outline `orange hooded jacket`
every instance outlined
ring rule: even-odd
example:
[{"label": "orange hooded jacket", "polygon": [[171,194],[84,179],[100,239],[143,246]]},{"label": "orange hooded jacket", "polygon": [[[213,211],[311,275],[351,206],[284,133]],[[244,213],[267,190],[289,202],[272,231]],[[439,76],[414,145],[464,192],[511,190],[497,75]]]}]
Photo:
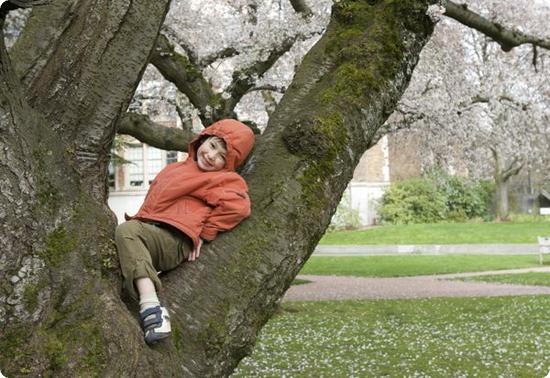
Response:
[{"label": "orange hooded jacket", "polygon": [[[168,165],[158,174],[151,184],[143,204],[137,214],[132,217],[126,216],[126,220],[135,219],[157,221],[171,225],[190,237],[196,248],[200,238],[211,241],[217,236],[218,232],[232,229],[250,214],[250,201],[248,195],[248,188],[243,178],[234,171],[246,160],[254,144],[254,135],[251,129],[239,121],[227,119],[216,122],[204,130],[190,142],[188,150],[189,157],[184,161]],[[225,167],[221,171],[208,172],[200,170],[196,161],[196,154],[201,138],[207,136],[218,136],[225,141],[227,150]]]}]

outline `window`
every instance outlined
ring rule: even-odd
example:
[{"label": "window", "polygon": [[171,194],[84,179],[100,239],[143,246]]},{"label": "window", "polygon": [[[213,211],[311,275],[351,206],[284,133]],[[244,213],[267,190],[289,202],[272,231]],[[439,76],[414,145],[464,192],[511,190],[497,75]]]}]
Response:
[{"label": "window", "polygon": [[165,159],[163,159],[163,154],[161,150],[151,147],[147,147],[148,153],[147,165],[148,167],[147,172],[148,184],[150,185],[156,176],[160,171],[166,164]]},{"label": "window", "polygon": [[[127,147],[124,154],[124,158],[130,163],[122,164],[121,168],[123,172],[124,181],[119,187],[123,190],[142,190],[147,189],[159,172],[168,164],[178,161],[178,151],[166,151],[142,144],[134,143]],[[114,189],[114,185],[109,186]]]},{"label": "window", "polygon": [[178,152],[176,151],[166,151],[166,163],[169,164],[173,163],[178,161]]},{"label": "window", "polygon": [[144,163],[143,159],[144,155],[143,150],[145,146],[141,145],[139,146],[134,146],[130,147],[127,151],[127,159],[131,162],[128,166],[129,174],[129,187],[139,187],[143,186],[144,178]]},{"label": "window", "polygon": [[108,167],[108,186],[109,190],[115,190],[115,171],[116,173],[115,167],[113,161],[110,161]]}]

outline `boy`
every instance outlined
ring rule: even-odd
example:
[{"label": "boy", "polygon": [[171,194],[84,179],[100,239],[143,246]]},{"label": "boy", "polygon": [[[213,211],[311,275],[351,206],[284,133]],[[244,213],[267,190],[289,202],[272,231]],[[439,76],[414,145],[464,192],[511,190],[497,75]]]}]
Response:
[{"label": "boy", "polygon": [[187,160],[169,165],[160,172],[151,184],[143,204],[137,214],[131,217],[126,216],[126,222],[117,227],[115,237],[125,289],[135,298],[139,297],[141,322],[146,343],[152,343],[169,336],[171,330],[168,312],[159,302],[157,291],[162,287],[156,271],[166,271],[174,268],[183,261],[193,261],[199,257],[203,240],[212,241],[218,232],[230,230],[251,214],[247,183],[235,171],[246,159],[254,144],[254,135],[250,128],[238,121],[228,119],[219,121],[204,130],[189,144]]}]

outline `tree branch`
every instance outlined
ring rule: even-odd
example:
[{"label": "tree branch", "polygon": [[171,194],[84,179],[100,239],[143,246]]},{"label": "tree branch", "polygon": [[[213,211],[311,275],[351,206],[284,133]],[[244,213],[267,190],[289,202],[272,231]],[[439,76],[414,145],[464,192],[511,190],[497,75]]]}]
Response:
[{"label": "tree branch", "polygon": [[181,122],[182,122],[182,126],[184,130],[187,130],[192,133],[192,119],[188,117],[180,106],[176,104],[175,106],[176,110]]},{"label": "tree branch", "polygon": [[21,8],[28,8],[36,6],[45,5],[49,4],[51,0],[10,0],[1,2],[0,12],[4,17],[9,11]]},{"label": "tree branch", "polygon": [[[254,88],[257,80],[277,62],[279,58],[291,49],[299,38],[306,39],[312,35],[298,35],[293,38],[288,38],[277,48],[272,51],[267,58],[243,70],[234,72],[233,79],[227,90],[230,96],[227,100],[222,99],[220,95],[213,92],[209,83],[203,76],[196,58],[187,58],[177,53],[168,38],[161,33],[159,37],[151,58],[151,62],[159,71],[165,79],[175,84],[178,89],[188,97],[192,105],[199,109],[199,115],[204,125],[209,124],[221,118],[234,117],[234,109],[244,95]],[[216,59],[231,56],[237,53],[234,49],[229,48],[216,55]],[[213,61],[213,57],[207,61]]]},{"label": "tree branch", "polygon": [[154,147],[166,150],[187,151],[188,144],[195,135],[188,129],[183,129],[163,126],[150,120],[150,118],[142,114],[126,112],[120,120],[117,126],[117,133],[124,134],[132,136],[142,142]]},{"label": "tree branch", "polygon": [[8,0],[8,2],[12,3],[17,6],[21,8],[26,8],[41,5],[45,5],[50,3],[50,0]]},{"label": "tree branch", "polygon": [[402,130],[411,128],[414,123],[427,119],[429,123],[429,118],[426,114],[422,112],[418,112],[414,110],[408,110],[404,109],[405,104],[399,104],[396,108],[394,112],[391,116],[382,126],[377,132],[373,140],[373,145],[379,141],[384,135],[389,134],[394,134]]},{"label": "tree branch", "polygon": [[249,92],[255,85],[257,78],[262,76],[266,72],[277,62],[279,58],[291,49],[294,45],[299,36],[294,37],[296,38],[288,38],[277,48],[273,50],[265,60],[257,62],[253,65],[241,71],[235,71],[233,75],[233,81],[227,90],[231,97],[226,102],[226,109],[234,110],[234,108],[245,94]]},{"label": "tree branch", "polygon": [[171,37],[173,41],[174,40],[178,40],[178,46],[182,48],[185,52],[189,60],[193,65],[197,67],[202,67],[199,63],[199,59],[197,55],[193,50],[193,46],[184,40],[178,37],[179,34],[169,25],[163,25],[161,33],[162,35]]},{"label": "tree branch", "polygon": [[526,34],[516,29],[508,29],[498,23],[489,20],[468,9],[466,4],[457,4],[452,1],[447,1],[445,5],[445,15],[467,26],[477,30],[491,38],[500,45],[503,51],[508,51],[517,46],[524,44],[529,44],[550,50],[550,41],[545,39]]},{"label": "tree branch", "polygon": [[280,87],[272,85],[265,85],[256,87],[250,89],[249,92],[256,91],[265,91],[263,90],[275,92],[279,93],[284,94],[287,88],[285,87]]},{"label": "tree branch", "polygon": [[156,67],[166,80],[171,82],[183,93],[188,97],[192,105],[198,109],[200,117],[204,124],[209,124],[205,118],[209,106],[217,96],[212,90],[208,81],[204,78],[200,69],[187,58],[177,53],[167,37],[161,33],[158,38],[151,57],[151,63]]},{"label": "tree branch", "polygon": [[397,107],[395,111],[401,115],[400,119],[394,122],[391,122],[389,125],[391,132],[394,132],[403,129],[408,128],[415,123],[422,120],[426,118],[426,114],[422,112],[410,111],[406,110],[401,107]]},{"label": "tree branch", "polygon": [[48,4],[50,0],[13,0],[5,1],[5,0],[0,2],[0,19],[3,21],[8,13],[13,10],[24,8],[29,8],[35,6]]},{"label": "tree branch", "polygon": [[[463,112],[468,110],[472,108],[475,104],[486,103],[486,104],[490,102],[491,98],[484,96],[480,95],[476,95],[471,98],[470,103],[463,102],[459,104],[460,108],[456,111],[459,115]],[[518,102],[508,95],[503,94],[495,98],[495,99],[502,103],[508,102],[514,105],[519,109],[525,111],[529,109],[529,104],[525,103]]]},{"label": "tree branch", "polygon": [[427,82],[424,89],[421,93],[420,95],[423,96],[429,92],[431,90],[435,88],[431,86],[432,78],[430,78]]},{"label": "tree branch", "polygon": [[518,161],[518,158],[515,158],[512,163],[511,162],[509,166],[502,174],[503,181],[506,181],[512,177],[518,174],[525,164],[525,162],[521,162],[519,165],[515,166]]},{"label": "tree branch", "polygon": [[211,64],[220,59],[230,58],[239,54],[237,50],[234,48],[230,47],[215,53],[207,56],[202,59],[201,58],[201,62],[200,66],[205,67]]},{"label": "tree branch", "polygon": [[501,169],[500,158],[499,154],[497,150],[494,146],[488,146],[489,150],[490,150],[494,160],[494,173],[495,181],[498,182],[500,181],[502,176],[501,173]]},{"label": "tree branch", "polygon": [[304,0],[289,0],[296,13],[301,13],[306,17],[312,15],[313,13],[311,9],[306,3]]},{"label": "tree branch", "polygon": [[[257,329],[264,324],[276,308],[276,303],[307,259],[325,230],[363,152],[370,143],[374,133],[385,120],[406,87],[421,48],[427,40],[433,25],[417,2],[395,2],[387,1],[371,6],[366,2],[358,2],[351,15],[336,2],[331,22],[322,38],[307,54],[287,91],[258,141],[252,155],[241,171],[250,188],[250,197],[254,207],[252,215],[234,230],[224,234],[208,246],[199,264],[185,264],[164,276],[163,283],[171,307],[184,309],[173,316],[175,329],[181,330],[174,338],[175,349],[187,353],[182,357],[190,376],[227,376],[242,357],[250,351],[248,346],[257,338]],[[377,86],[365,76],[377,77]],[[407,22],[394,22],[402,16]],[[349,76],[350,69],[360,75]]]}]

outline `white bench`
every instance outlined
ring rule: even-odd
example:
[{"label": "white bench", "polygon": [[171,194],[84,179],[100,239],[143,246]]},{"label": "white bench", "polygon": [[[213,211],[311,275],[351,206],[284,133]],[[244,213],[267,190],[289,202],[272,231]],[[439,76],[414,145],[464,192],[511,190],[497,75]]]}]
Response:
[{"label": "white bench", "polygon": [[542,266],[543,264],[543,254],[550,254],[550,237],[540,237],[539,235],[538,239],[539,247],[539,261]]}]

